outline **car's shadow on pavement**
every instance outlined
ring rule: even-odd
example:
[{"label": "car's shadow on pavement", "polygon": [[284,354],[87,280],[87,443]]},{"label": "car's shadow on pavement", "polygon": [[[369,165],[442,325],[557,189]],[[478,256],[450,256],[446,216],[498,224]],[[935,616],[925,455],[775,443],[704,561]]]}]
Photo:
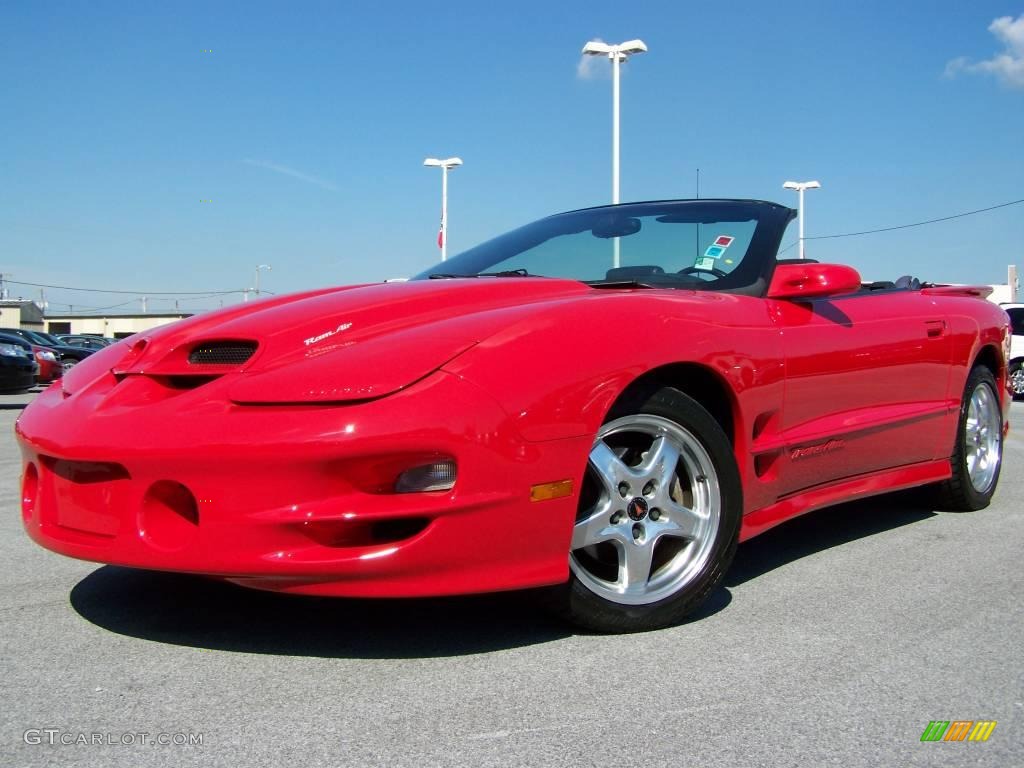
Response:
[{"label": "car's shadow on pavement", "polygon": [[[165,643],[223,651],[337,658],[425,658],[478,654],[560,640],[575,634],[573,628],[546,613],[538,590],[461,597],[397,600],[324,598],[260,592],[201,577],[103,566],[79,582],[70,593],[71,606],[86,620],[115,633]],[[689,620],[699,621],[724,609],[732,600],[729,589],[798,559],[861,538],[926,519],[935,515],[912,494],[894,494],[824,509],[793,520],[741,546],[723,584]]]},{"label": "car's shadow on pavement", "polygon": [[726,587],[737,586],[796,560],[850,542],[934,517],[936,513],[929,505],[923,491],[913,490],[878,496],[825,508],[800,516],[740,545],[733,564],[723,581]]},{"label": "car's shadow on pavement", "polygon": [[73,608],[88,621],[116,633],[160,642],[218,650],[285,655],[347,658],[418,658],[469,655],[543,643],[571,636],[571,628],[545,613],[535,590],[461,597],[410,599],[357,599],[313,597],[257,591],[202,577],[105,566],[93,572],[74,587],[69,598]]}]

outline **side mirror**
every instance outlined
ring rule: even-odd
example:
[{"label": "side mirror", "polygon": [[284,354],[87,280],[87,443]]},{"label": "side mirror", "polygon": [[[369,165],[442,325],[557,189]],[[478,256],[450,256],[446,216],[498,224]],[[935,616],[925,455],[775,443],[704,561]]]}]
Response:
[{"label": "side mirror", "polygon": [[804,264],[790,263],[776,266],[767,294],[768,298],[783,299],[798,299],[840,295],[857,291],[861,286],[861,277],[855,269],[844,265],[809,263]]}]

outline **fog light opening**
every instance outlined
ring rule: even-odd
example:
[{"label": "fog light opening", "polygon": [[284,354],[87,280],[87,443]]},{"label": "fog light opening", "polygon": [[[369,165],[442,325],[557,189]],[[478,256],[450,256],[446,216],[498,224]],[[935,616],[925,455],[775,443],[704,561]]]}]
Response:
[{"label": "fog light opening", "polygon": [[146,492],[139,511],[138,525],[139,533],[144,540],[155,548],[167,551],[174,551],[184,548],[195,539],[199,525],[199,514],[197,502],[192,493],[182,484],[172,481],[163,480],[153,484]]},{"label": "fog light opening", "polygon": [[23,518],[26,522],[31,520],[35,509],[38,492],[39,482],[38,471],[34,463],[28,463],[25,468],[22,486],[22,510]]},{"label": "fog light opening", "polygon": [[438,491],[446,491],[452,489],[456,480],[456,465],[454,459],[442,459],[405,470],[396,479],[394,489],[396,493],[408,493]]}]

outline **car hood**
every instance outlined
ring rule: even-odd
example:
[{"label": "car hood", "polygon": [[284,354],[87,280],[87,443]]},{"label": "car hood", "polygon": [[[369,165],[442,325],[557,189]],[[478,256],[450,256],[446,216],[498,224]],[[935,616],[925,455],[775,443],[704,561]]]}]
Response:
[{"label": "car hood", "polygon": [[[364,285],[275,298],[193,318],[130,342],[112,371],[117,376],[210,377],[236,373],[228,395],[235,403],[338,402],[378,398],[409,386],[541,304],[568,300],[594,292],[586,285],[573,281],[537,278],[468,278]],[[197,349],[236,361],[210,363]]]}]

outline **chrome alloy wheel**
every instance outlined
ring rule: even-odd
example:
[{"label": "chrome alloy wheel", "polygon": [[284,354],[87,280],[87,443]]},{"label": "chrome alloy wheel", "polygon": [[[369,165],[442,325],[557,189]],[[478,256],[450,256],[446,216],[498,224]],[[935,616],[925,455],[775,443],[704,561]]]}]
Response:
[{"label": "chrome alloy wheel", "polygon": [[706,448],[695,435],[669,419],[649,414],[638,414],[615,419],[602,427],[590,452],[580,514],[573,530],[569,565],[578,580],[592,592],[612,602],[635,605],[650,604],[677,593],[699,575],[713,549],[721,517],[721,498],[718,475]]},{"label": "chrome alloy wheel", "polygon": [[1019,397],[1024,396],[1024,364],[1017,364],[1016,367],[1012,367],[1010,371],[1010,387],[1012,392],[1015,397]]},{"label": "chrome alloy wheel", "polygon": [[980,493],[986,493],[993,483],[1000,464],[1001,452],[1001,417],[998,403],[989,386],[982,382],[977,385],[971,394],[966,417],[964,432],[966,465],[972,486]]}]

